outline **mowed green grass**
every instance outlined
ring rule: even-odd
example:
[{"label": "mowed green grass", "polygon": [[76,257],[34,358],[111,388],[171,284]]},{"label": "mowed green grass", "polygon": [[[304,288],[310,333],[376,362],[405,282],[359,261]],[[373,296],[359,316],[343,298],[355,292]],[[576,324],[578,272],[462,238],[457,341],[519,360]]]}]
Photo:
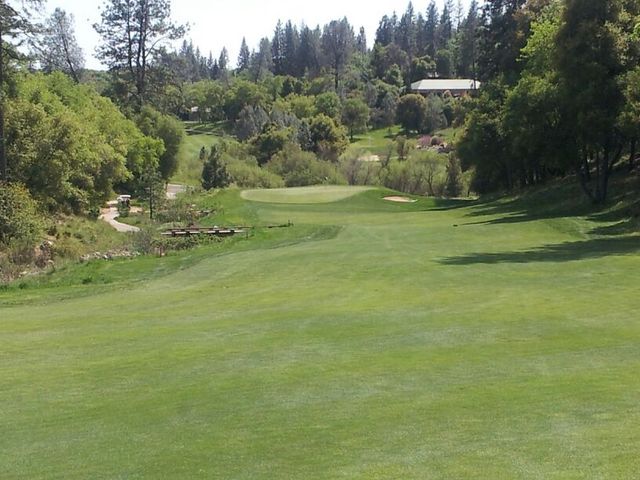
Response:
[{"label": "mowed green grass", "polygon": [[215,144],[219,142],[220,138],[224,136],[226,126],[224,122],[212,123],[184,122],[186,135],[184,137],[178,153],[178,168],[171,181],[175,183],[196,186],[200,186],[203,162],[200,158],[200,151],[204,146],[208,156],[211,147]]},{"label": "mowed green grass", "polygon": [[[226,193],[234,205],[266,224],[292,220],[295,226],[272,235],[300,235],[278,243],[258,237],[219,253],[186,252],[200,257],[174,273],[122,284],[129,288],[84,291],[82,297],[57,300],[42,287],[4,292],[0,314],[0,478],[130,479],[153,478],[288,479],[515,479],[636,479],[640,468],[640,238],[636,235],[595,235],[610,224],[587,217],[527,216],[503,203],[448,203],[424,199],[412,204],[394,204],[381,199],[390,192],[369,189],[337,202],[283,204],[281,192],[272,192],[274,203],[242,201],[238,192]],[[121,263],[135,278],[135,261]],[[313,235],[315,229],[333,234]]]},{"label": "mowed green grass", "polygon": [[255,202],[297,204],[313,204],[334,202],[348,198],[364,191],[370,190],[372,187],[324,186],[315,186],[311,187],[301,187],[293,188],[244,190],[241,194],[242,198]]}]

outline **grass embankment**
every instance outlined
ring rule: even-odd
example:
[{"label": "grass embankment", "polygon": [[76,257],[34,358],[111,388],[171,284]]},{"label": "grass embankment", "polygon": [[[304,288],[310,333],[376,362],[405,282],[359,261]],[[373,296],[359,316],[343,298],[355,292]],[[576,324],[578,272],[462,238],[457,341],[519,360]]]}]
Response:
[{"label": "grass embankment", "polygon": [[201,147],[205,147],[207,155],[211,146],[219,141],[220,138],[225,136],[229,127],[225,122],[211,123],[185,122],[185,130],[186,134],[180,147],[178,155],[178,169],[172,180],[173,183],[196,186],[200,186],[203,162],[200,158]]},{"label": "grass embankment", "polygon": [[[401,127],[397,125],[396,126],[371,130],[365,133],[354,136],[354,140],[349,147],[349,151],[362,152],[367,152],[372,155],[376,155],[382,158],[388,154],[390,147],[392,151],[392,156],[396,157],[396,149],[393,143],[399,135],[403,135],[412,140],[416,140],[424,135],[412,133],[408,135],[402,131]],[[455,142],[461,130],[454,127],[436,131],[432,136],[441,138],[445,142],[450,143]]]},{"label": "grass embankment", "polygon": [[[388,192],[372,189],[331,203],[316,203],[317,189],[298,190],[296,203],[284,203],[281,191],[251,202],[232,191],[201,200],[229,219],[247,219],[264,224],[294,222],[292,229],[266,231],[253,239],[199,249],[161,259],[148,258],[76,267],[110,270],[116,290],[99,285],[57,285],[58,295],[84,288],[83,296],[48,296],[46,285],[2,292],[0,387],[0,478],[425,478],[635,478],[639,469],[640,429],[640,325],[639,321],[640,238],[622,216],[631,203],[622,199],[607,210],[593,215],[579,202],[564,209],[557,207],[554,191],[490,203],[420,201],[408,205],[381,200]],[[532,215],[523,208],[541,205]]]}]

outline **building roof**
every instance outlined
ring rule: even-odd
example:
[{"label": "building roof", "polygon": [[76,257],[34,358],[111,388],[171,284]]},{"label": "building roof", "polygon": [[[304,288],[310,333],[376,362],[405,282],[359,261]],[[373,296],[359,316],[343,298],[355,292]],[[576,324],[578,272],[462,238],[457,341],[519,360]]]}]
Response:
[{"label": "building roof", "polygon": [[480,82],[469,79],[425,79],[412,83],[411,88],[412,91],[424,92],[433,91],[444,91],[448,90],[453,91],[463,91],[474,90],[480,88],[481,84]]}]

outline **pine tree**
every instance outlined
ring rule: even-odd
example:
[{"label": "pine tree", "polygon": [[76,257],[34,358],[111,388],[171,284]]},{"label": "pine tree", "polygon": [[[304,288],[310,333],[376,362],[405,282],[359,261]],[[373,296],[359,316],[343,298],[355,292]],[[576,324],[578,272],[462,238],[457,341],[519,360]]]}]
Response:
[{"label": "pine tree", "polygon": [[219,146],[215,145],[211,147],[209,156],[203,167],[202,176],[202,187],[207,190],[215,188],[222,188],[227,187],[230,183],[230,178],[225,164],[222,159],[222,150]]},{"label": "pine tree", "polygon": [[428,7],[424,33],[425,45],[425,53],[435,60],[435,56],[438,42],[438,10],[434,1],[432,0],[431,1]]},{"label": "pine tree", "polygon": [[300,41],[300,37],[297,29],[290,20],[289,20],[285,26],[284,35],[284,42],[282,50],[283,58],[283,69],[285,74],[298,77],[302,72],[298,60],[298,52]]},{"label": "pine tree", "polygon": [[282,26],[282,22],[279,20],[275,28],[273,38],[271,42],[272,61],[273,67],[273,71],[275,75],[284,75],[284,32]]},{"label": "pine tree", "polygon": [[81,71],[84,67],[84,58],[83,53],[76,40],[74,29],[74,16],[57,7],[46,23],[44,33],[36,45],[37,55],[43,70],[48,73],[55,71],[61,71],[67,73],[78,83]]},{"label": "pine tree", "polygon": [[132,85],[137,108],[141,107],[146,100],[149,80],[149,73],[152,62],[161,49],[162,41],[177,40],[184,36],[186,27],[171,22],[171,0],[109,0],[105,4],[101,13],[101,22],[93,26],[104,42],[97,48],[97,57],[115,73],[126,73],[124,80]]},{"label": "pine tree", "polygon": [[239,53],[237,64],[237,68],[239,72],[245,71],[249,68],[250,62],[250,52],[248,47],[246,41],[245,37],[243,37]]}]

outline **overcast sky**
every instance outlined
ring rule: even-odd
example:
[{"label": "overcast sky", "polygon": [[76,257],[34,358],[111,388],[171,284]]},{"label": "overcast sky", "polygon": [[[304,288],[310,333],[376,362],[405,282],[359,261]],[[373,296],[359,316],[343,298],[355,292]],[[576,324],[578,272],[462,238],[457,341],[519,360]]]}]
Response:
[{"label": "overcast sky", "polygon": [[[231,63],[235,64],[242,39],[245,35],[250,49],[256,48],[260,38],[267,36],[271,37],[278,19],[285,21],[289,19],[298,25],[303,21],[310,26],[323,25],[331,20],[346,16],[357,31],[362,25],[365,29],[370,47],[373,41],[378,24],[383,15],[390,14],[395,10],[399,15],[406,10],[408,0],[241,0],[173,0],[172,5],[172,16],[176,21],[190,24],[188,36],[201,51],[204,56],[211,51],[216,59],[224,45],[228,48]],[[103,68],[93,56],[99,38],[91,26],[100,20],[100,11],[104,2],[100,0],[48,0],[48,8],[50,12],[59,7],[74,15],[76,24],[76,36],[85,54],[88,68]],[[428,0],[418,0],[413,2],[415,12],[426,12]],[[460,0],[466,14],[470,0]],[[441,11],[444,0],[435,0]]]}]

